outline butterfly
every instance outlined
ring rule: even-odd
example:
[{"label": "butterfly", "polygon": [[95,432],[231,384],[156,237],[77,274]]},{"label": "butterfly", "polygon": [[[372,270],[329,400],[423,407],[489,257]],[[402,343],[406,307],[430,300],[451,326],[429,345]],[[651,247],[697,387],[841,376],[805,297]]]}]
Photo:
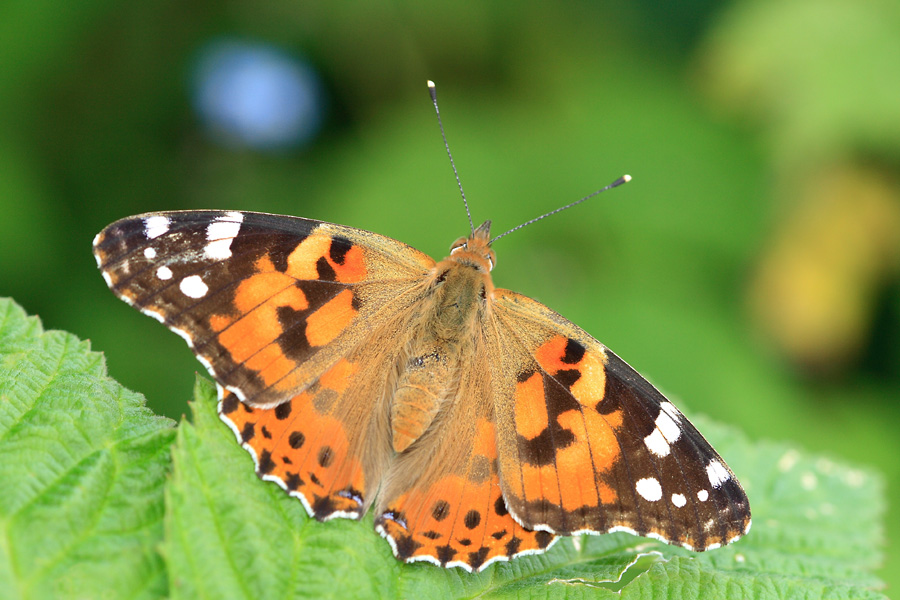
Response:
[{"label": "butterfly", "polygon": [[480,571],[492,563],[547,550],[560,536],[624,531],[700,551],[731,543],[747,532],[751,524],[748,498],[727,464],[675,406],[625,362],[583,330],[529,297],[494,287],[490,273],[496,262],[488,221],[452,243],[449,256],[439,262],[401,242],[363,230],[310,219],[251,212],[199,210],[149,213],[118,220],[95,237],[93,251],[105,281],[118,297],[182,336],[219,386],[219,414],[253,458],[258,475],[281,486],[319,520],[357,519],[374,509],[376,531],[386,538],[398,559]]}]

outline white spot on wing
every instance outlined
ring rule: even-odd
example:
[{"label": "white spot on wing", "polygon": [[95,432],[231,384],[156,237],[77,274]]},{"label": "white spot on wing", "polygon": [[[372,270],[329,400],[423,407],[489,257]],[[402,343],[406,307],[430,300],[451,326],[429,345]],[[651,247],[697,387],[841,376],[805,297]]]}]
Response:
[{"label": "white spot on wing", "polygon": [[714,459],[709,462],[706,468],[707,473],[710,483],[714,488],[718,488],[726,481],[730,479],[730,475],[728,471],[719,460]]},{"label": "white spot on wing", "polygon": [[655,428],[652,432],[644,438],[644,442],[650,452],[659,457],[664,457],[670,454],[670,446],[659,429]]},{"label": "white spot on wing", "polygon": [[681,415],[677,408],[670,402],[665,401],[660,404],[660,408],[669,415],[672,419],[677,421],[681,416]]},{"label": "white spot on wing", "polygon": [[643,478],[636,482],[636,490],[645,500],[652,502],[660,500],[662,496],[662,491],[658,480],[654,478]]},{"label": "white spot on wing", "polygon": [[663,402],[660,406],[660,412],[656,419],[654,430],[643,439],[649,451],[657,456],[662,457],[668,456],[671,450],[670,445],[678,440],[681,434],[681,428],[676,419],[680,418],[678,411],[670,402]]},{"label": "white spot on wing", "polygon": [[707,490],[703,489],[697,492],[697,496],[700,501],[703,502],[707,501],[709,497],[709,494]]},{"label": "white spot on wing", "polygon": [[145,257],[146,258],[151,260],[156,258],[157,254],[156,250],[152,247],[146,247],[143,253]]},{"label": "white spot on wing", "polygon": [[168,217],[159,215],[144,218],[145,234],[148,239],[154,239],[164,234],[168,231],[171,221]]},{"label": "white spot on wing", "polygon": [[[677,412],[672,404],[668,402],[663,402],[660,407],[661,411],[656,420],[656,427],[661,431],[663,435],[670,444],[675,442],[679,439],[681,432],[681,428],[676,421],[678,417]],[[672,411],[675,411],[675,416],[672,415]]]},{"label": "white spot on wing", "polygon": [[204,253],[206,257],[212,260],[222,260],[232,257],[231,246],[234,239],[239,233],[243,219],[243,214],[238,212],[230,212],[218,218],[207,227],[207,239],[209,242],[205,248]]},{"label": "white spot on wing", "polygon": [[686,505],[686,496],[677,493],[672,495],[672,502],[676,507],[680,508]]},{"label": "white spot on wing", "polygon": [[197,299],[203,297],[208,291],[208,287],[199,276],[193,275],[182,280],[179,285],[180,290],[188,297]]},{"label": "white spot on wing", "polygon": [[161,280],[167,280],[172,278],[173,274],[170,268],[166,266],[160,266],[156,272],[157,277]]}]

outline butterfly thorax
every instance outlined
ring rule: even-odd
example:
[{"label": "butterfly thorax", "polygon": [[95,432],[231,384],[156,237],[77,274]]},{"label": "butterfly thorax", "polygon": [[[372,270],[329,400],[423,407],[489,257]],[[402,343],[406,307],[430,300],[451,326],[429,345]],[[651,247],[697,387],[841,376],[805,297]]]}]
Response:
[{"label": "butterfly thorax", "polygon": [[427,281],[426,302],[417,328],[411,333],[405,363],[402,367],[391,408],[392,437],[394,450],[401,453],[420,437],[432,423],[444,404],[457,396],[459,381],[458,376],[460,361],[472,354],[472,345],[480,342],[476,339],[493,290],[490,270],[496,258],[489,246],[489,221],[478,228],[471,237],[458,239],[451,247],[451,255],[435,265],[432,277]]}]

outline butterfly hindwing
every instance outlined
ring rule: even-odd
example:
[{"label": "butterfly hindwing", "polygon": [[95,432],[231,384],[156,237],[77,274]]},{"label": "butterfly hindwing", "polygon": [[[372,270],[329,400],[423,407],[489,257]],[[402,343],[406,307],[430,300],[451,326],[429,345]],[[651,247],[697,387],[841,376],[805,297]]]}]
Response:
[{"label": "butterfly hindwing", "polygon": [[494,378],[501,485],[510,512],[526,527],[562,534],[628,531],[697,550],[715,548],[742,536],[750,526],[749,504],[741,486],[721,458],[696,429],[665,397],[627,364],[579,328],[532,299],[504,290],[495,290],[493,308],[498,322],[497,349],[505,359],[495,363]]},{"label": "butterfly hindwing", "polygon": [[[220,388],[219,414],[254,458],[257,474],[264,479],[275,481],[291,494],[301,499],[310,515],[322,521],[337,517],[360,519],[371,503],[392,457],[388,419],[388,388],[402,347],[384,346],[377,350],[363,346],[353,350],[330,367],[307,388],[282,404],[271,408],[250,407],[228,391]],[[405,325],[402,316],[385,325],[382,334],[399,335]]]},{"label": "butterfly hindwing", "polygon": [[543,552],[554,542],[555,536],[547,532],[525,529],[511,517],[502,496],[498,471],[496,438],[488,370],[485,366],[489,358],[484,352],[484,344],[478,343],[472,360],[462,365],[457,396],[448,400],[446,412],[430,431],[396,459],[387,474],[376,510],[376,527],[389,541],[396,556],[405,561],[426,561],[443,566],[458,566],[470,571],[478,571],[499,560],[508,560],[519,555]]}]

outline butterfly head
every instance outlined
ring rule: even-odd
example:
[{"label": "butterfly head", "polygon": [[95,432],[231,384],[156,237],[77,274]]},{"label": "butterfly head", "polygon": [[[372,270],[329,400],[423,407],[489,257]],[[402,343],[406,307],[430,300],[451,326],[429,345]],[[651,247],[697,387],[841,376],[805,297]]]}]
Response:
[{"label": "butterfly head", "polygon": [[473,267],[483,272],[487,273],[491,271],[496,263],[496,256],[490,245],[490,231],[491,221],[487,220],[474,231],[471,236],[458,238],[451,246],[449,259],[460,264]]}]

